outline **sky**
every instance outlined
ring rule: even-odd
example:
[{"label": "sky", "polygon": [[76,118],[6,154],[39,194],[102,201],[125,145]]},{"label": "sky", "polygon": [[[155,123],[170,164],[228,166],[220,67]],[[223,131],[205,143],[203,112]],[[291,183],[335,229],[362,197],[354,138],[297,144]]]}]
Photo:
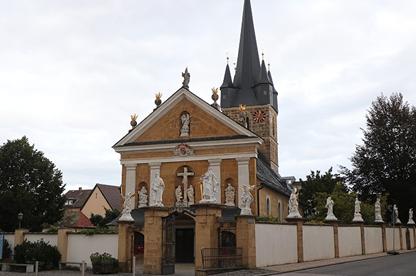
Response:
[{"label": "sky", "polygon": [[[155,92],[162,92],[164,100],[181,87],[181,72],[188,66],[191,74],[190,90],[211,103],[211,88],[221,86],[228,55],[231,66],[237,59],[243,0],[131,0],[104,0],[18,1],[0,0],[0,144],[25,136],[62,171],[66,189],[87,188],[99,183],[119,185],[121,180],[121,168],[118,154],[111,148],[129,129],[130,115],[136,112],[141,120],[153,110]],[[377,96],[400,92],[410,104],[416,105],[416,1],[346,0],[252,0],[253,13],[259,51],[264,53],[265,63],[270,63],[273,79],[279,93],[279,113],[278,122],[280,175],[303,178],[313,170],[327,171],[332,166],[336,172],[340,165],[351,167],[350,160],[356,145],[361,143],[366,114],[372,102]]]}]

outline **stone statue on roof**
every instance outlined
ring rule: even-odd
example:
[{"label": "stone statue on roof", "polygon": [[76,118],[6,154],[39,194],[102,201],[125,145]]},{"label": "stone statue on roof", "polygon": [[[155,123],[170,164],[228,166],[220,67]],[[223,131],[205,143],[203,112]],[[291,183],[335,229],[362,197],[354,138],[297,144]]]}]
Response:
[{"label": "stone statue on roof", "polygon": [[189,74],[188,69],[186,66],[185,72],[182,73],[183,81],[182,85],[184,85],[181,87],[185,88],[189,88],[190,76],[190,72]]}]

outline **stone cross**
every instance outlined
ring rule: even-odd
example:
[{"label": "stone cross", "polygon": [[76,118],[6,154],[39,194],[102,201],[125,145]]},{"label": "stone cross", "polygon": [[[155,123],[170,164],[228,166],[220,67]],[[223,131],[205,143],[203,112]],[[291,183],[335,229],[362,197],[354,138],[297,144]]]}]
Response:
[{"label": "stone cross", "polygon": [[[187,191],[188,187],[188,177],[196,175],[193,173],[195,172],[188,171],[188,168],[186,167],[184,167],[184,171],[177,174],[178,177],[182,177],[183,178],[182,182],[184,186],[184,191],[186,191]],[[186,192],[184,194],[184,198],[183,198],[185,206],[187,206],[188,201],[188,197]]]}]

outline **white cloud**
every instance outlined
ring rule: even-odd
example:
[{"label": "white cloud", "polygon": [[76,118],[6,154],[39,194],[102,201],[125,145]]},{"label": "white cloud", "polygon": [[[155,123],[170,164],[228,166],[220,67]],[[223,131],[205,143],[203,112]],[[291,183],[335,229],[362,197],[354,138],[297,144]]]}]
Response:
[{"label": "white cloud", "polygon": [[[0,1],[0,143],[26,135],[63,171],[68,188],[93,186],[97,182],[119,184],[121,178],[118,157],[110,147],[129,129],[129,114],[137,112],[142,119],[152,111],[154,93],[161,90],[165,99],[180,87],[180,73],[188,65],[191,72],[191,89],[205,100],[210,101],[210,88],[221,85],[227,52],[232,61],[236,59],[241,19],[242,0],[224,1],[159,0],[149,1]],[[303,177],[311,170],[324,170],[339,164],[348,165],[355,146],[361,139],[360,127],[365,127],[365,112],[377,95],[400,91],[410,103],[416,104],[416,86],[414,77],[416,56],[415,50],[416,22],[413,12],[416,8],[415,1],[298,1],[252,0],[259,50],[265,52],[267,61],[271,63],[274,80],[278,87],[280,108],[279,121],[280,169],[282,174]]]}]

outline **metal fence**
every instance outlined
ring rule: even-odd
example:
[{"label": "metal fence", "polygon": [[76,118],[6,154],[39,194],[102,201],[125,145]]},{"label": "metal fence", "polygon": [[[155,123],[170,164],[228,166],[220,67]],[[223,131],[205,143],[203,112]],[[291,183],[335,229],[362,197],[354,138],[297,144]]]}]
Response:
[{"label": "metal fence", "polygon": [[236,269],[242,267],[242,248],[228,247],[230,248],[203,248],[201,251],[202,255],[203,267],[205,269]]}]

